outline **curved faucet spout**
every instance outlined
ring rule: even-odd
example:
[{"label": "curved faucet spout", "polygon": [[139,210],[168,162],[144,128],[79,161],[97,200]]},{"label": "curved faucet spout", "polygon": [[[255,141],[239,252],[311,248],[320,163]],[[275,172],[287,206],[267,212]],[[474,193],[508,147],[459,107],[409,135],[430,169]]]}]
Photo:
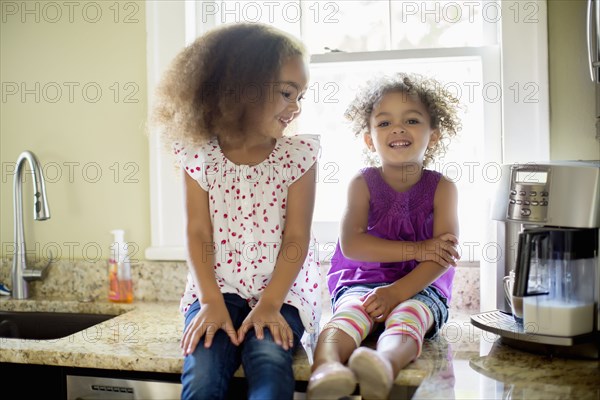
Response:
[{"label": "curved faucet spout", "polygon": [[16,163],[13,183],[14,209],[14,227],[15,233],[14,254],[12,268],[12,297],[15,299],[23,299],[28,298],[28,288],[26,280],[31,280],[31,271],[27,269],[25,255],[26,257],[23,221],[22,198],[22,177],[25,166],[25,161],[27,161],[32,172],[34,192],[34,220],[45,220],[50,218],[50,213],[47,200],[44,178],[40,163],[35,155],[29,151],[24,151],[19,156]]}]

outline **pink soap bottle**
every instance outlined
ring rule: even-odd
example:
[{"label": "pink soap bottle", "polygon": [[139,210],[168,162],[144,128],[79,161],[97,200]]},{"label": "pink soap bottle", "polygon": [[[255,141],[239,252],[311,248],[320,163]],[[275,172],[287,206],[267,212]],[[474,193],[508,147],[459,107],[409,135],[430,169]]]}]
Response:
[{"label": "pink soap bottle", "polygon": [[129,258],[127,252],[127,245],[124,240],[124,231],[120,229],[110,231],[114,236],[114,240],[111,246],[111,254],[108,263],[109,289],[109,300],[113,302],[122,303],[129,303],[133,302],[133,288],[131,276],[131,270]]}]

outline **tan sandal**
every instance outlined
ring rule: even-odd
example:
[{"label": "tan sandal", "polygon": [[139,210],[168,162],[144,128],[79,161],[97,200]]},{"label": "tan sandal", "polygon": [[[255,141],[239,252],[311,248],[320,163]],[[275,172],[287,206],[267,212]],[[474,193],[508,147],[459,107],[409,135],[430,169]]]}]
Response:
[{"label": "tan sandal", "polygon": [[380,399],[387,399],[392,387],[394,378],[391,364],[376,351],[366,347],[360,347],[353,352],[349,360],[348,365],[357,377],[361,395],[363,399],[371,400]]},{"label": "tan sandal", "polygon": [[309,380],[307,390],[307,398],[312,400],[331,399],[338,399],[342,397],[351,395],[355,390],[357,382],[355,375],[349,368],[338,362],[328,362],[318,367],[312,374]]}]

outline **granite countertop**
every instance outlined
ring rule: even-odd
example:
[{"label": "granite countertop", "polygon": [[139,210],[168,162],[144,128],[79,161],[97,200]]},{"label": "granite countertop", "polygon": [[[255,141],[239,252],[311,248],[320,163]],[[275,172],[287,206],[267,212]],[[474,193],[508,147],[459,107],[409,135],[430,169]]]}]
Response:
[{"label": "granite countertop", "polygon": [[[493,334],[481,331],[470,324],[468,315],[453,314],[437,339],[426,341],[421,357],[398,374],[392,396],[400,395],[408,387],[419,387],[410,391],[413,399],[467,399],[471,398],[554,399],[574,398],[581,399],[598,399],[600,395],[600,362],[596,360],[566,360],[525,353],[501,344]],[[41,364],[73,367],[179,373],[183,364],[179,343],[182,334],[183,318],[179,312],[177,302],[141,302],[130,304],[115,304],[107,302],[90,302],[39,300],[13,300],[3,297],[0,301],[0,311],[49,311],[118,314],[116,317],[65,338],[50,340],[29,340],[0,338],[0,362]],[[308,380],[310,365],[306,352],[300,350],[295,359],[294,370],[297,380]],[[243,372],[239,370],[236,375],[241,376]]]}]

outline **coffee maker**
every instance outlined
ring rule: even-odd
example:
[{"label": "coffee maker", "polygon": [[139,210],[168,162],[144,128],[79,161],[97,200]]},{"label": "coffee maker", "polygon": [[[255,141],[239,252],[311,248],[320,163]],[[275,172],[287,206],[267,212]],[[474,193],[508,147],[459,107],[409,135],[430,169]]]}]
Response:
[{"label": "coffee maker", "polygon": [[[497,229],[498,246],[500,253],[496,263],[497,309],[472,315],[471,323],[482,330],[498,334],[503,343],[527,351],[558,356],[600,359],[600,263],[598,253],[600,246],[600,161],[557,161],[555,162],[503,165],[492,209],[492,219]],[[510,290],[512,305],[506,299],[502,277],[514,275],[514,284]]]}]

